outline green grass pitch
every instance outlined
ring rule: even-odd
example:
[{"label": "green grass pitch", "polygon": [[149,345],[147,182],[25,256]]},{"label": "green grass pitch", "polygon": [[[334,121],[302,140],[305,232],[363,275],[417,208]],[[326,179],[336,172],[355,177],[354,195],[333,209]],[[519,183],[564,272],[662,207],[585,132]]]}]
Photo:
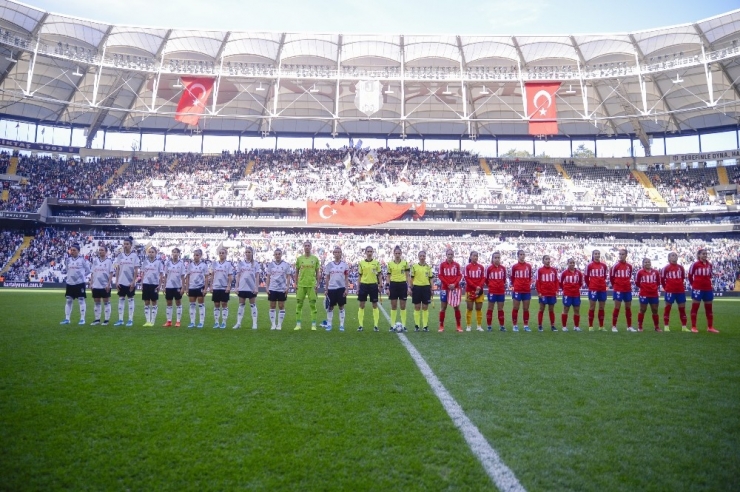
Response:
[{"label": "green grass pitch", "polygon": [[[135,328],[78,326],[76,304],[71,325],[63,326],[63,292],[1,291],[0,300],[0,490],[493,490],[494,486],[404,348],[381,314],[381,333],[372,333],[368,308],[364,333],[356,332],[356,301],[348,303],[347,332],[310,332],[307,305],[301,332],[294,332],[296,302],[289,298],[283,332],[270,332],[265,295],[259,296],[260,330],[252,331],[248,311],[241,330],[233,330],[237,303],[230,302],[229,330],[165,329],[163,301],[155,328],[143,328],[143,304],[137,302]],[[672,490],[739,490],[740,477],[740,301],[715,301],[716,336],[706,333],[702,308],[699,334],[681,333],[674,307],[672,333],[654,333],[649,319],[644,333],[626,334],[622,313],[619,333],[454,333],[452,312],[448,311],[446,333],[410,333],[406,334],[448,390],[527,490]],[[437,309],[431,308],[430,328],[436,325]],[[92,301],[88,299],[88,324],[92,319]],[[207,319],[212,320],[212,304],[208,302]]]}]

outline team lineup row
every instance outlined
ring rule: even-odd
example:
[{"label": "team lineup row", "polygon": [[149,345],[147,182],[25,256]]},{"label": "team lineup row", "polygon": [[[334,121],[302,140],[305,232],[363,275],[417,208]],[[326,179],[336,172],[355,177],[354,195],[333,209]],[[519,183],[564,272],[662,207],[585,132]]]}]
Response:
[{"label": "team lineup row", "polygon": [[[544,255],[541,267],[536,270],[526,260],[526,252],[517,252],[518,261],[509,269],[501,264],[501,254],[495,251],[488,267],[479,263],[478,252],[472,251],[465,267],[454,261],[454,252],[449,248],[436,276],[440,291],[439,331],[443,332],[447,305],[454,309],[457,332],[462,332],[460,303],[466,301],[466,330],[471,331],[474,312],[477,331],[484,331],[482,306],[487,293],[486,327],[491,332],[494,308],[497,312],[500,331],[506,331],[504,305],[507,279],[511,283],[513,306],[511,312],[513,331],[518,331],[518,313],[521,306],[524,330],[529,331],[529,308],[533,285],[539,298],[538,329],[543,332],[544,312],[548,312],[551,330],[556,332],[554,307],[559,293],[562,297],[561,329],[567,331],[568,312],[573,309],[573,330],[580,331],[581,288],[589,290],[588,328],[593,332],[595,318],[603,331],[608,283],[613,291],[612,331],[616,332],[620,309],[624,305],[628,332],[642,331],[645,314],[650,307],[655,331],[660,331],[658,311],[660,291],[664,292],[664,329],[668,331],[672,304],[677,303],[683,331],[696,332],[699,307],[704,303],[708,332],[718,333],[713,324],[712,266],[706,249],[698,250],[696,262],[686,272],[675,253],[668,253],[668,264],[661,270],[653,269],[649,259],[645,258],[639,271],[626,261],[628,250],[619,249],[619,260],[609,268],[601,259],[600,250],[593,251],[591,261],[582,273],[571,260],[561,273],[550,265],[550,256]],[[244,259],[235,264],[226,259],[227,249],[218,249],[219,259],[208,264],[202,260],[202,251],[196,249],[188,265],[180,259],[180,249],[174,248],[168,260],[157,259],[157,250],[151,246],[142,262],[132,249],[133,239],[128,237],[116,259],[108,258],[106,247],[100,246],[91,264],[81,256],[79,244],[71,245],[65,265],[67,270],[65,317],[61,324],[69,324],[74,299],[78,299],[81,314],[80,325],[85,323],[85,288],[89,284],[94,302],[95,318],[92,324],[109,324],[111,312],[110,296],[114,274],[119,301],[117,325],[124,325],[124,302],[128,308],[127,326],[133,326],[134,302],[137,279],[141,278],[146,326],[153,326],[157,316],[159,292],[164,290],[167,307],[167,320],[164,326],[172,326],[174,301],[176,316],[175,326],[181,326],[182,298],[186,293],[190,303],[190,327],[203,327],[205,323],[205,295],[211,291],[214,308],[214,328],[226,328],[231,290],[234,284],[239,302],[236,328],[240,328],[248,302],[251,311],[253,328],[257,328],[256,298],[259,288],[260,264],[254,260],[252,247],[245,248]],[[267,265],[266,278],[271,329],[280,331],[283,323],[288,289],[296,288],[296,330],[300,330],[304,302],[308,298],[312,331],[317,329],[317,292],[323,273],[327,319],[321,323],[324,329],[332,330],[334,307],[339,309],[339,330],[344,331],[346,298],[349,284],[349,266],[342,258],[342,250],[338,246],[333,249],[333,260],[322,266],[318,257],[313,254],[311,242],[306,241],[295,263],[295,277],[291,265],[282,259],[282,249],[274,250],[274,260]],[[362,331],[367,300],[371,302],[374,330],[379,331],[379,299],[385,289],[391,304],[390,331],[406,331],[406,304],[410,294],[413,306],[414,330],[428,331],[432,286],[435,276],[424,251],[419,252],[417,262],[411,263],[402,258],[401,248],[397,246],[387,267],[387,279],[383,278],[380,263],[374,257],[374,248],[367,246],[364,259],[358,262],[358,331]],[[632,325],[632,282],[638,289],[639,306],[637,330]],[[687,328],[685,283],[688,278],[691,288],[691,329]]]}]

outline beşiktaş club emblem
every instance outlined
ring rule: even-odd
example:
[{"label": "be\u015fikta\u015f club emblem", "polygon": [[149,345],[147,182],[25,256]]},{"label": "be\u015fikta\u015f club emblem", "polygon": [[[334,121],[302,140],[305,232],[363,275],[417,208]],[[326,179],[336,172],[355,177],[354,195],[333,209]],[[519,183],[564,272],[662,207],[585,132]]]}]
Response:
[{"label": "be\u015fikta\u015f club emblem", "polygon": [[380,81],[374,80],[361,80],[356,84],[355,105],[357,109],[369,117],[377,112],[381,109],[383,104],[382,95],[382,86]]}]

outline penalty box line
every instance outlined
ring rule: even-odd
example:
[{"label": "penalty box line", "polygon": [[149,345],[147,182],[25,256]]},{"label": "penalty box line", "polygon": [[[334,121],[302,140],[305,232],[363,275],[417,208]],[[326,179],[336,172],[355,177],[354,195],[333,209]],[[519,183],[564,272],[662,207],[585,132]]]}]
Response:
[{"label": "penalty box line", "polygon": [[[439,380],[421,354],[403,333],[399,333],[398,337],[412,358],[455,425],[460,431],[471,450],[483,466],[486,472],[499,490],[504,491],[527,492],[518,480],[512,470],[508,468],[480,431],[465,413],[460,405]],[[378,305],[385,318],[390,322],[390,317],[380,302]]]}]

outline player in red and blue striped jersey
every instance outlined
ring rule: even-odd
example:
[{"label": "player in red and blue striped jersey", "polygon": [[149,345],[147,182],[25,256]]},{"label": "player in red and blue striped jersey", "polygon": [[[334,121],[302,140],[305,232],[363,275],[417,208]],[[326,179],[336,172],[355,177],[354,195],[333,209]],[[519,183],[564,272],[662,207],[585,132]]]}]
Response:
[{"label": "player in red and blue striped jersey", "polygon": [[625,310],[625,314],[628,327],[628,331],[634,331],[632,324],[632,312],[631,308],[632,302],[632,286],[633,266],[626,261],[628,252],[624,247],[618,251],[619,259],[611,268],[609,274],[609,279],[612,285],[613,291],[614,308],[612,316],[612,332],[617,332],[618,330],[616,326],[621,306],[624,302]]},{"label": "player in red and blue striped jersey", "polygon": [[581,305],[580,291],[584,283],[584,277],[581,271],[576,268],[574,257],[567,260],[567,268],[562,273],[560,277],[560,283],[562,290],[563,311],[561,315],[562,327],[562,331],[567,331],[567,327],[568,311],[572,305],[573,309],[574,331],[580,332],[580,303]]},{"label": "player in red and blue striped jersey", "polygon": [[691,294],[692,300],[691,314],[692,332],[698,332],[697,325],[697,317],[701,302],[704,302],[705,313],[707,318],[707,331],[713,333],[720,333],[713,326],[713,289],[711,281],[713,273],[713,266],[708,260],[708,253],[706,249],[699,249],[697,256],[697,261],[691,265],[688,273],[688,277],[692,290]]},{"label": "player in red and blue striped jersey", "polygon": [[672,251],[668,256],[668,263],[661,272],[661,284],[665,292],[664,300],[665,304],[663,316],[664,324],[664,331],[670,331],[669,325],[671,308],[674,302],[678,305],[680,321],[682,326],[682,331],[686,332],[690,331],[687,327],[687,318],[685,305],[686,301],[685,287],[686,275],[684,267],[678,263],[678,254]]},{"label": "player in red and blue striped jersey", "polygon": [[[659,290],[661,283],[659,270],[652,269],[650,258],[643,258],[642,267],[637,273],[635,283],[639,290],[638,294],[639,298],[640,310],[638,314],[638,330],[643,332],[643,326],[644,316],[649,304],[651,310],[653,323],[656,332],[660,332],[658,308],[659,306]],[[634,329],[629,329],[629,331],[634,331]]]},{"label": "player in red and blue striped jersey", "polygon": [[559,288],[558,270],[550,265],[551,259],[549,255],[543,255],[543,266],[538,269],[536,274],[535,287],[538,294],[539,301],[538,322],[538,331],[543,332],[543,326],[542,326],[545,307],[547,306],[551,328],[551,331],[558,332],[557,327],[555,325],[555,318],[554,307],[557,302],[557,295]]},{"label": "player in red and blue striped jersey", "polygon": [[492,331],[493,308],[497,307],[497,315],[500,327],[500,331],[505,332],[505,314],[504,309],[506,281],[507,276],[506,267],[501,264],[501,253],[497,251],[492,254],[492,263],[486,268],[486,281],[488,288],[488,306],[486,315],[488,331]]}]

